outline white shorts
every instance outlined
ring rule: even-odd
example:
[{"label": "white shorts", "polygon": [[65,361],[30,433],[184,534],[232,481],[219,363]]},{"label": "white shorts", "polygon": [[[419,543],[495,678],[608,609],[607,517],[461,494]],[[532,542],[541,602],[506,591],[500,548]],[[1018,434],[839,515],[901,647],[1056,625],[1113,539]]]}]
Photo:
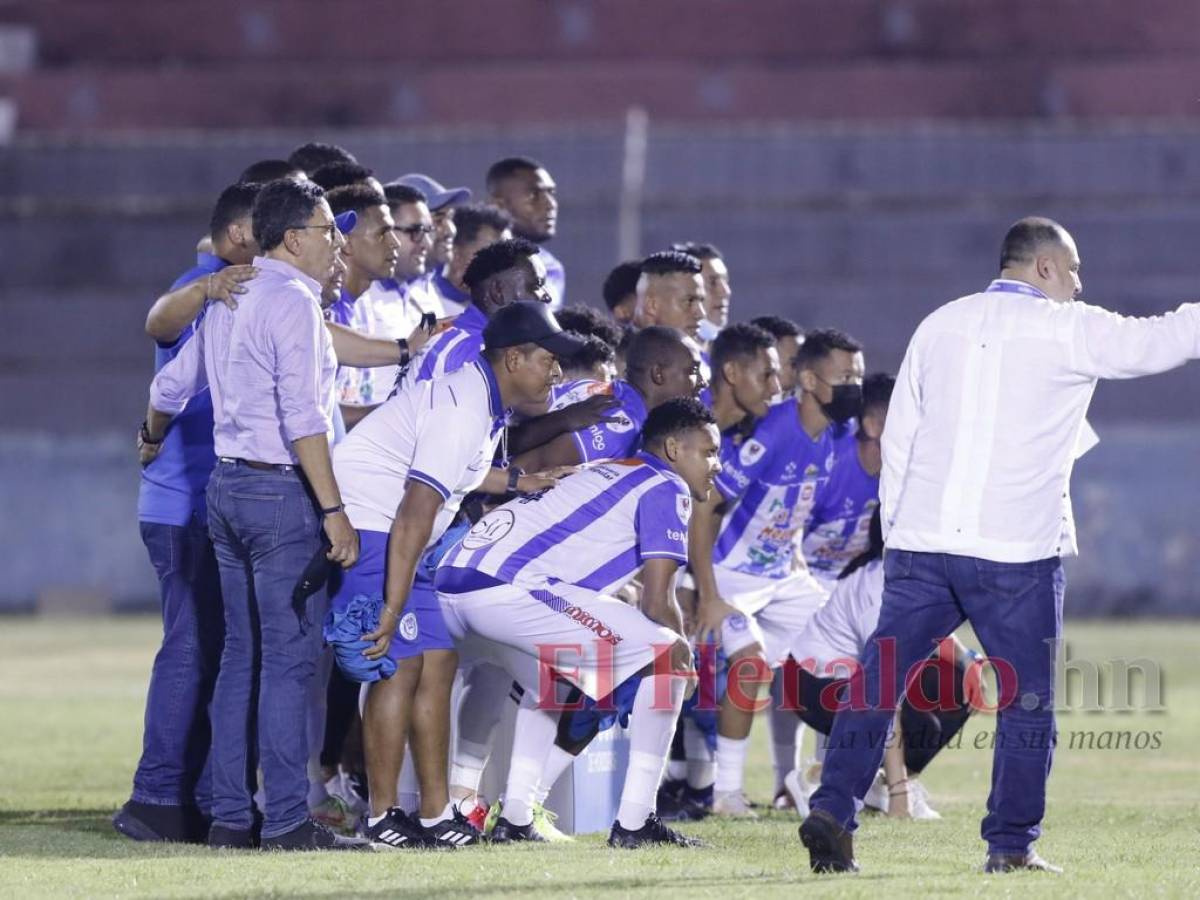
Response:
[{"label": "white shorts", "polygon": [[721,635],[722,646],[726,656],[731,656],[755,643],[761,646],[771,668],[780,666],[786,660],[793,642],[816,610],[826,600],[827,592],[809,572],[801,570],[779,579],[764,578],[715,566],[714,572],[719,590],[724,601],[740,610],[741,614],[728,616],[722,624]]},{"label": "white shorts", "polygon": [[438,594],[448,630],[465,660],[487,660],[503,667],[527,690],[548,691],[550,685],[542,683],[544,664],[596,701],[601,699],[683,638],[669,629],[653,622],[633,606],[571,585],[557,584],[552,589],[536,591],[508,584],[460,594]]}]

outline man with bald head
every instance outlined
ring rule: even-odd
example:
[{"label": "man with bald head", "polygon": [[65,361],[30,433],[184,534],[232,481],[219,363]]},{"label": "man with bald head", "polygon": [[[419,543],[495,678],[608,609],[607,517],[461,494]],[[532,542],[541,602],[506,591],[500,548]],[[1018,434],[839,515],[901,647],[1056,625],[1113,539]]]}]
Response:
[{"label": "man with bald head", "polygon": [[882,438],[881,508],[885,545],[885,584],[878,624],[851,679],[850,695],[859,701],[837,715],[818,791],[800,833],[814,871],[854,871],[855,806],[875,779],[895,707],[896,679],[929,654],[936,641],[968,619],[997,669],[1000,691],[991,793],[980,833],[989,846],[984,872],[1062,871],[1041,859],[1031,847],[1040,835],[1055,734],[1054,651],[1061,636],[1064,583],[1061,557],[1077,552],[1069,492],[1070,471],[1085,442],[1085,414],[1099,378],[1132,378],[1165,371],[1200,356],[1200,303],[1152,318],[1125,317],[1076,300],[1081,290],[1079,252],[1069,232],[1049,218],[1025,218],[1012,225],[1003,240],[999,276],[983,290],[935,309],[915,330],[898,376]]},{"label": "man with bald head", "polygon": [[634,325],[638,328],[657,325],[678,329],[693,339],[697,339],[701,321],[705,318],[706,293],[701,275],[702,265],[697,258],[679,251],[664,251],[649,255],[641,264],[641,275],[637,284],[637,303],[634,314]]}]

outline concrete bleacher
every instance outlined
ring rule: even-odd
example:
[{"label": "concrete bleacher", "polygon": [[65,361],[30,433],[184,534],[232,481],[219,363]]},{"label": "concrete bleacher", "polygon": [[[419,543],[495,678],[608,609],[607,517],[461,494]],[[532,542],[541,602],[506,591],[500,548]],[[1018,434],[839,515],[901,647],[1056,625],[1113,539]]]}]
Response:
[{"label": "concrete bleacher", "polygon": [[1194,87],[1200,80],[1200,5],[1190,0],[868,0],[655,1],[599,0],[592,2],[513,0],[504,4],[303,0],[12,0],[0,5],[0,20],[34,29],[39,65],[24,73],[0,74],[0,89],[19,103],[21,128],[38,131],[189,128],[303,127],[318,123],[340,127],[380,127],[446,123],[579,121],[619,117],[630,104],[643,105],[655,119],[857,119],[1190,116],[1198,112]]}]

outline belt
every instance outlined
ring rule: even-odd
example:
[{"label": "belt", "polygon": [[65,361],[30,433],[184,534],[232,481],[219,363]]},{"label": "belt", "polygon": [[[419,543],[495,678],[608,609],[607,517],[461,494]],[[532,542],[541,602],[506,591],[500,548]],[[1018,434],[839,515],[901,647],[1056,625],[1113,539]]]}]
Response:
[{"label": "belt", "polygon": [[239,458],[221,457],[218,462],[229,465],[244,466],[259,470],[272,471],[283,473],[291,473],[297,468],[293,465],[287,464],[276,464],[252,460],[248,460]]}]

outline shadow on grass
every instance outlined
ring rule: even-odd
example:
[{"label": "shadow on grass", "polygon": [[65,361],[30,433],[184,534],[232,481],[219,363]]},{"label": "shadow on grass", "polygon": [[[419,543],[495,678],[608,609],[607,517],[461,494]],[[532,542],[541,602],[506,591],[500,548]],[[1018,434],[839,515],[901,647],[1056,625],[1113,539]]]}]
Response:
[{"label": "shadow on grass", "polygon": [[90,809],[75,808],[54,810],[0,810],[0,847],[7,856],[80,859],[85,858],[125,858],[129,857],[198,855],[208,853],[208,849],[196,845],[134,842],[117,834],[110,823],[116,808]]}]

